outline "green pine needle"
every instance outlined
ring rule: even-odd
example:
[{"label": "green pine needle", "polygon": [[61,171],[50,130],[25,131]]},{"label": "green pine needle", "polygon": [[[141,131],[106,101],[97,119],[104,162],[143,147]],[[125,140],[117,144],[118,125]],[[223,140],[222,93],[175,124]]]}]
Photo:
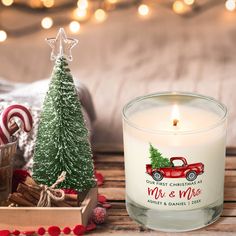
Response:
[{"label": "green pine needle", "polygon": [[149,157],[151,160],[151,164],[153,169],[167,167],[171,167],[171,164],[168,158],[163,157],[163,156],[159,151],[158,149],[154,148],[155,147],[151,145],[153,144],[150,144],[149,151],[150,155]]},{"label": "green pine needle", "polygon": [[56,61],[52,76],[52,79],[44,102],[39,125],[34,156],[33,177],[38,183],[50,186],[54,184],[60,174],[64,171],[66,171],[66,178],[64,182],[60,184],[59,188],[74,189],[81,192],[95,186],[94,170],[91,147],[88,138],[88,131],[85,124],[82,112],[82,107],[77,95],[72,76],[68,67],[68,63],[64,57],[60,57]]}]

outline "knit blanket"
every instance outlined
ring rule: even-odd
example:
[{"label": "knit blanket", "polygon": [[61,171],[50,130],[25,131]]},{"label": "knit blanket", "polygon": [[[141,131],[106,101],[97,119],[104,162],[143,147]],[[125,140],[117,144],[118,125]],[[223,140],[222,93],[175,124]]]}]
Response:
[{"label": "knit blanket", "polygon": [[[41,80],[30,84],[26,83],[10,83],[5,80],[0,79],[0,100],[1,98],[0,107],[0,113],[6,106],[17,103],[24,105],[29,108],[32,114],[33,118],[33,128],[30,133],[26,133],[21,131],[17,134],[19,139],[18,146],[17,154],[14,163],[15,168],[24,168],[28,170],[32,169],[33,159],[33,155],[37,133],[37,131],[39,120],[44,98],[49,86],[49,79]],[[90,139],[91,139],[93,132],[93,124],[96,118],[95,112],[91,96],[89,92],[86,87],[77,80],[75,80],[75,83],[78,96],[81,102],[86,125],[89,131]]]}]

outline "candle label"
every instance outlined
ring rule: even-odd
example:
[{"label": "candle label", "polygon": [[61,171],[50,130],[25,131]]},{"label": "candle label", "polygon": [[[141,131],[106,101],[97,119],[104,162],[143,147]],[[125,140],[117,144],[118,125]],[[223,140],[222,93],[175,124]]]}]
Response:
[{"label": "candle label", "polygon": [[149,148],[151,163],[146,165],[146,171],[147,177],[146,182],[147,204],[154,204],[159,206],[159,208],[165,208],[176,210],[180,210],[185,208],[186,206],[192,208],[198,208],[204,204],[204,199],[202,199],[202,187],[203,181],[201,177],[204,173],[204,164],[201,162],[189,163],[187,157],[178,156],[172,157],[169,159],[163,156],[155,147],[150,144],[150,150]]}]

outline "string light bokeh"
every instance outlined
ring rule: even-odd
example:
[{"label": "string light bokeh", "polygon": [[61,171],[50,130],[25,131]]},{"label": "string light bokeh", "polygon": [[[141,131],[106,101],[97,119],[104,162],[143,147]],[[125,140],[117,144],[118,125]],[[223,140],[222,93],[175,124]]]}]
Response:
[{"label": "string light bokeh", "polygon": [[2,4],[5,6],[9,6],[13,4],[15,2],[12,0],[2,0]]},{"label": "string light bokeh", "polygon": [[1,30],[0,31],[0,42],[4,42],[7,38],[7,33],[5,31]]},{"label": "string light bokeh", "polygon": [[107,17],[107,13],[102,9],[100,8],[96,10],[94,14],[94,16],[95,20],[99,23],[105,21]]},{"label": "string light bokeh", "polygon": [[196,0],[184,0],[184,3],[188,5],[193,5],[195,1]]},{"label": "string light bokeh", "polygon": [[41,24],[42,28],[46,29],[50,29],[53,25],[53,21],[51,17],[46,17],[42,19]]},{"label": "string light bokeh", "polygon": [[234,11],[236,8],[236,0],[228,0],[225,2],[225,6],[228,11]]},{"label": "string light bokeh", "polygon": [[[199,9],[198,0],[183,0],[163,1],[157,2],[154,0],[132,0],[126,2],[122,0],[85,0],[63,1],[65,2],[63,6],[58,6],[58,1],[54,0],[30,0],[26,1],[20,0],[0,0],[0,10],[5,7],[8,8],[15,7],[16,10],[23,10],[42,13],[42,18],[36,27],[31,27],[33,32],[27,31],[28,33],[33,33],[40,29],[49,29],[60,24],[67,25],[72,34],[76,34],[80,32],[82,23],[84,23],[92,19],[97,23],[101,23],[107,20],[110,11],[122,9],[135,6],[137,10],[137,13],[140,18],[147,18],[151,12],[151,8],[157,5],[168,8],[178,15],[183,16],[189,16],[194,15],[196,9]],[[63,10],[65,7],[71,11],[71,17],[64,22],[58,22],[52,15],[54,9]],[[8,29],[0,25],[0,42],[4,42],[11,37],[17,37],[17,33],[13,33]],[[231,12],[236,11],[236,0],[225,0],[225,10]],[[24,35],[24,29],[18,31],[20,36]],[[49,13],[45,17],[45,13]]]},{"label": "string light bokeh", "polygon": [[78,20],[82,20],[86,18],[87,14],[87,9],[83,9],[77,8],[73,11],[73,17]]},{"label": "string light bokeh", "polygon": [[138,11],[139,15],[143,16],[147,16],[148,15],[150,11],[148,6],[146,4],[142,4],[138,7]]},{"label": "string light bokeh", "polygon": [[76,32],[77,34],[80,30],[80,26],[81,27],[79,22],[77,21],[72,21],[71,23],[70,21],[69,27],[70,31],[75,34]]}]

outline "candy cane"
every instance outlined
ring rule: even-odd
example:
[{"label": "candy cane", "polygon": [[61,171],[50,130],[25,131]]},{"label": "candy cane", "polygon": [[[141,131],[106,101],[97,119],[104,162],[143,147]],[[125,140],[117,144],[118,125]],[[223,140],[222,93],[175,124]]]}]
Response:
[{"label": "candy cane", "polygon": [[11,132],[10,133],[9,121],[14,117],[18,117],[21,121],[23,124],[23,128],[25,132],[29,132],[32,128],[32,122],[33,124],[32,116],[28,109],[25,107],[21,105],[12,105],[3,110],[0,119],[0,143],[2,144],[6,144],[10,142]]}]

